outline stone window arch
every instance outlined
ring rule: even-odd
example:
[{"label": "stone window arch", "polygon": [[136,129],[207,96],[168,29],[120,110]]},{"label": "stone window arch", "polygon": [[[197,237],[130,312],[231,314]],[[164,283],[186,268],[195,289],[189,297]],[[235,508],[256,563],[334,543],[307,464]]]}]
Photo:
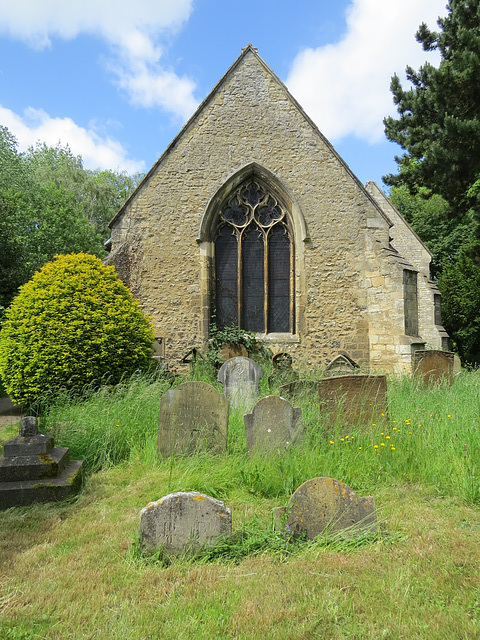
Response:
[{"label": "stone window arch", "polygon": [[294,333],[295,320],[294,313],[294,242],[292,222],[287,207],[278,195],[262,181],[256,177],[249,177],[229,193],[220,204],[213,231],[214,257],[214,283],[213,287],[215,318],[218,327],[234,326],[258,333]]}]

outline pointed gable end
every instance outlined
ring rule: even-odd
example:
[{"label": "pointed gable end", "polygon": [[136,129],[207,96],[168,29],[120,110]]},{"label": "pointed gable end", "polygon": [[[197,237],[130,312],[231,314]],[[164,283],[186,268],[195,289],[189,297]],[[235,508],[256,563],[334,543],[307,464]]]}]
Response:
[{"label": "pointed gable end", "polygon": [[254,331],[274,352],[288,352],[297,364],[325,366],[344,350],[362,367],[409,370],[413,348],[427,340],[435,347],[441,336],[429,316],[434,301],[417,299],[419,292],[428,296],[433,292],[419,280],[418,271],[390,240],[394,210],[386,207],[374,189],[366,190],[279,79],[249,43],[145,177],[111,223],[111,253],[107,261],[114,265],[154,320],[169,365],[175,368],[189,350],[204,348],[213,324]]}]

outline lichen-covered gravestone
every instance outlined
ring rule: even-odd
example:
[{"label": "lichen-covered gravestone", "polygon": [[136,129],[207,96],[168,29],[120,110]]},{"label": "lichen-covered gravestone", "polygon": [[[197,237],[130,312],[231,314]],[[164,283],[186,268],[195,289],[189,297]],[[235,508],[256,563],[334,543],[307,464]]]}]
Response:
[{"label": "lichen-covered gravestone", "polygon": [[302,411],[300,407],[295,408],[286,400],[278,396],[267,396],[258,401],[252,412],[244,415],[244,420],[248,452],[256,451],[266,453],[282,450],[299,442],[302,438]]},{"label": "lichen-covered gravestone", "polygon": [[454,357],[455,353],[436,350],[420,350],[414,352],[414,362],[413,366],[414,374],[421,377],[426,385],[431,385],[445,382],[451,386],[453,383]]},{"label": "lichen-covered gravestone", "polygon": [[176,453],[192,453],[196,451],[209,451],[213,453],[225,453],[227,445],[228,421],[229,404],[228,400],[212,386],[203,382],[188,382],[170,390],[161,398],[158,438],[158,451],[163,455],[167,456]]},{"label": "lichen-covered gravestone", "polygon": [[81,485],[83,461],[70,461],[68,447],[55,447],[53,436],[39,433],[37,419],[31,416],[27,416],[21,419],[20,431],[18,436],[5,443],[0,461],[0,509],[6,509],[15,506],[23,506],[38,502],[59,501],[77,491]]},{"label": "lichen-covered gravestone", "polygon": [[156,502],[151,502],[140,511],[140,529],[139,534],[141,551],[145,553],[152,553],[161,548],[172,554],[182,553],[188,550],[195,550],[204,545],[211,545],[221,536],[230,536],[232,528],[231,510],[222,502],[202,493],[194,492],[176,492],[163,497]]},{"label": "lichen-covered gravestone", "polygon": [[374,532],[378,530],[376,511],[373,497],[360,497],[347,485],[333,478],[318,477],[305,482],[295,491],[286,507],[279,507],[274,509],[274,516],[277,529],[287,531],[295,535],[305,535],[307,540],[312,540],[323,532],[334,533],[341,532],[346,535],[356,536],[365,532]]},{"label": "lichen-covered gravestone", "polygon": [[331,413],[339,412],[343,423],[368,425],[379,421],[387,416],[388,405],[387,400],[387,384],[385,375],[378,376],[359,374],[341,375],[323,379],[318,382],[319,403]]},{"label": "lichen-covered gravestone", "polygon": [[249,407],[254,403],[259,394],[259,382],[263,375],[261,369],[258,364],[249,358],[245,357],[236,357],[226,361],[219,370],[217,380],[222,383],[225,396],[230,400],[234,408],[244,406]]}]

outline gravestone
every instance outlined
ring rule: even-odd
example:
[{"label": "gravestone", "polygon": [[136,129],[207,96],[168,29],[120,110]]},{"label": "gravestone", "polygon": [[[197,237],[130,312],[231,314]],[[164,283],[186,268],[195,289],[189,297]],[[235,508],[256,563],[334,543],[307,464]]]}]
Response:
[{"label": "gravestone", "polygon": [[0,458],[0,509],[6,509],[15,506],[23,506],[38,502],[46,502],[63,500],[81,487],[83,461],[70,461],[68,447],[55,447],[53,436],[38,433],[38,423],[36,418],[27,415],[21,421],[19,435],[4,444],[3,454]]},{"label": "gravestone", "polygon": [[276,385],[280,386],[288,383],[294,380],[298,377],[297,372],[292,369],[292,358],[290,354],[283,352],[275,354],[272,359],[273,372],[268,377],[269,388]]},{"label": "gravestone", "polygon": [[454,353],[453,372],[454,375],[461,373],[461,367],[462,369],[461,360],[457,353]]},{"label": "gravestone", "polygon": [[223,363],[228,360],[235,357],[248,357],[248,351],[245,345],[236,343],[224,343],[218,350],[218,356],[219,360]]},{"label": "gravestone", "polygon": [[413,365],[414,375],[421,377],[426,385],[431,385],[445,382],[451,386],[453,382],[454,353],[450,352],[435,350],[426,350],[424,351],[415,351],[414,356],[414,363]]},{"label": "gravestone", "polygon": [[359,365],[344,352],[342,352],[333,359],[327,366],[325,370],[325,376],[347,374],[352,374],[359,369]]},{"label": "gravestone", "polygon": [[286,400],[278,396],[267,396],[258,401],[252,412],[244,415],[244,420],[248,452],[255,450],[264,453],[274,452],[294,445],[303,438],[302,425],[302,411],[300,407],[295,408]]},{"label": "gravestone", "polygon": [[318,396],[320,404],[333,415],[335,413],[341,414],[342,422],[354,424],[362,423],[367,424],[380,421],[387,418],[387,384],[385,375],[376,376],[361,374],[334,376],[320,380],[318,384]]},{"label": "gravestone", "polygon": [[281,386],[280,385],[279,391],[282,397],[286,397],[293,401],[297,401],[301,397],[312,397],[317,403],[318,399],[318,381],[310,380],[304,380],[300,379]]},{"label": "gravestone", "polygon": [[227,444],[229,402],[225,397],[209,384],[202,382],[186,382],[169,391],[161,398],[158,437],[158,450],[162,455],[167,456],[174,454],[192,453],[196,451],[209,451],[213,453],[225,453]]},{"label": "gravestone", "polygon": [[259,394],[259,382],[263,374],[258,364],[249,358],[245,357],[235,357],[228,360],[223,364],[218,373],[217,380],[222,383],[225,396],[230,400],[234,408],[244,406],[248,407],[251,406]]},{"label": "gravestone", "polygon": [[373,497],[359,497],[352,489],[342,482],[332,478],[318,477],[305,482],[295,491],[286,507],[279,507],[274,509],[275,524],[277,529],[289,532],[295,535],[305,535],[307,540],[312,540],[323,532],[334,533],[341,532],[347,536],[356,536],[365,532],[376,532],[378,528],[375,505]]},{"label": "gravestone", "polygon": [[194,492],[176,492],[163,497],[156,502],[151,502],[140,511],[140,547],[143,552],[152,553],[161,548],[168,552],[175,554],[197,549],[205,545],[211,545],[221,536],[230,536],[232,528],[231,510],[222,502],[202,493]]}]

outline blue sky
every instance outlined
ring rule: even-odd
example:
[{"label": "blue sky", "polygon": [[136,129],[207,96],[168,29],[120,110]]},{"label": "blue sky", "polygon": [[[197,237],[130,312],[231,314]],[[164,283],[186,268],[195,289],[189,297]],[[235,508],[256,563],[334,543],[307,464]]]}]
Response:
[{"label": "blue sky", "polygon": [[396,113],[388,86],[393,72],[403,77],[406,64],[417,68],[427,59],[437,64],[436,54],[425,54],[413,36],[422,20],[434,29],[437,17],[445,14],[446,0],[296,0],[245,0],[241,3],[217,0],[86,0],[80,3],[63,0],[0,0],[0,125],[6,126],[17,137],[20,151],[40,140],[52,146],[68,144],[74,153],[82,155],[85,168],[147,172],[248,42],[257,47],[261,56],[285,84],[361,181],[376,180],[381,186],[381,175],[397,170],[393,157],[402,150],[385,139],[382,122],[384,115]]}]

